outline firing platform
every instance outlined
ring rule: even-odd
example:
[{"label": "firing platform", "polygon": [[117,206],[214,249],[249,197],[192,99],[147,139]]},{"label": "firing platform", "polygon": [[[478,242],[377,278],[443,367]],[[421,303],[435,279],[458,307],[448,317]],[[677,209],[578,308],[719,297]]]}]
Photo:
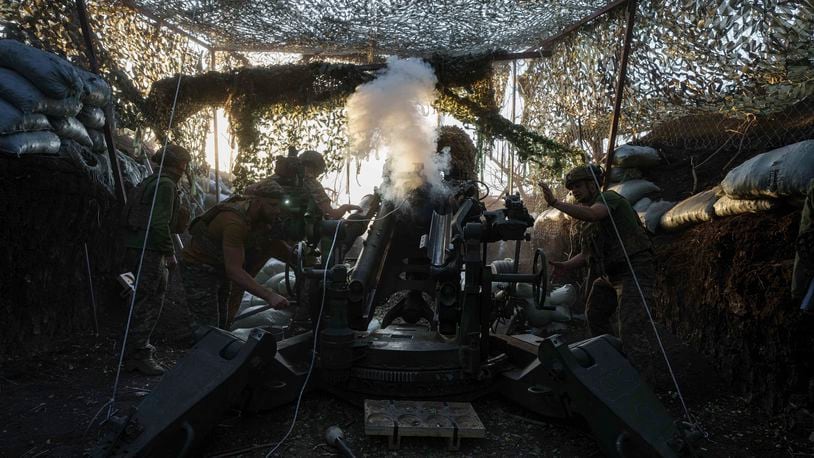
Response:
[{"label": "firing platform", "polygon": [[485,427],[470,403],[462,402],[397,400],[364,400],[365,418],[365,433],[369,436],[387,436],[390,449],[399,449],[401,437],[433,437],[448,438],[448,450],[458,450],[461,438],[485,438]]}]

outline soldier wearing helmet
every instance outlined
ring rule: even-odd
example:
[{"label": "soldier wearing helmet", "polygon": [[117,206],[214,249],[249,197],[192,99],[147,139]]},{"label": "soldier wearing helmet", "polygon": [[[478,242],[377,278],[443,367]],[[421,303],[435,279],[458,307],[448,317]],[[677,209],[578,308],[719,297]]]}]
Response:
[{"label": "soldier wearing helmet", "polygon": [[257,232],[269,233],[279,223],[280,205],[284,189],[274,181],[269,180],[250,186],[244,196],[236,195],[213,207],[192,221],[189,228],[192,239],[182,253],[183,278],[188,307],[193,317],[195,327],[208,325],[226,328],[229,318],[227,303],[232,283],[264,300],[275,309],[289,306],[287,300],[282,296],[260,285],[244,268],[247,251],[252,250],[253,241],[268,238],[255,236]]},{"label": "soldier wearing helmet", "polygon": [[600,192],[603,178],[602,170],[596,165],[583,165],[570,170],[565,177],[565,186],[573,195],[576,203],[572,204],[558,200],[544,182],[539,183],[546,201],[551,206],[574,218],[588,223],[582,235],[581,252],[567,261],[561,262],[551,262],[555,275],[557,270],[567,270],[589,266],[594,280],[586,305],[586,316],[592,335],[613,334],[610,324],[610,318],[620,303],[625,309],[638,313],[643,310],[641,297],[625,257],[627,252],[646,301],[651,303],[654,280],[654,256],[651,242],[636,213],[626,199],[614,191]]},{"label": "soldier wearing helmet", "polygon": [[318,179],[326,170],[326,164],[321,154],[312,150],[307,150],[299,154],[298,158],[303,168],[303,184],[310,194],[316,205],[327,219],[339,219],[346,213],[353,210],[360,210],[359,206],[348,204],[344,204],[335,209],[331,205],[331,201]]},{"label": "soldier wearing helmet", "polygon": [[132,273],[139,272],[139,262],[143,255],[133,311],[132,320],[124,359],[125,369],[138,371],[146,375],[161,375],[165,370],[153,357],[155,349],[150,342],[152,331],[158,321],[167,285],[169,270],[177,264],[171,235],[183,231],[188,213],[180,205],[177,184],[191,159],[189,152],[181,146],[167,145],[163,150],[153,156],[152,160],[157,164],[156,171],[130,191],[122,216],[123,235],[125,248],[125,263]]}]

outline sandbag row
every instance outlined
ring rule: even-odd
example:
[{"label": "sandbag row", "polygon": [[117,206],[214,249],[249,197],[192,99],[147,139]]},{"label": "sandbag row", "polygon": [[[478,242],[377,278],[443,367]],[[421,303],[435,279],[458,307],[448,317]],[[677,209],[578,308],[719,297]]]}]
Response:
[{"label": "sandbag row", "polygon": [[60,154],[61,141],[74,141],[98,153],[105,152],[106,144],[101,130],[105,122],[103,107],[111,101],[112,93],[109,84],[98,76],[84,70],[57,56],[12,40],[0,40],[0,152],[20,156],[24,154]]}]

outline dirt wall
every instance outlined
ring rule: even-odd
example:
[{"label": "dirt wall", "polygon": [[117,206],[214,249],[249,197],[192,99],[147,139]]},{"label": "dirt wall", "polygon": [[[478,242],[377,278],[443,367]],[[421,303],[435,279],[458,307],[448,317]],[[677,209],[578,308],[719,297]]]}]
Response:
[{"label": "dirt wall", "polygon": [[793,244],[799,223],[799,210],[788,209],[780,212],[740,215],[700,224],[675,235],[656,237],[656,250],[660,258],[656,313],[659,320],[665,322],[682,340],[709,357],[734,392],[771,411],[780,410],[788,401],[813,402],[811,391],[814,373],[814,319],[798,312],[799,305],[790,296],[790,284],[794,253]]},{"label": "dirt wall", "polygon": [[86,172],[70,161],[62,158],[28,156],[19,158],[0,155],[0,270],[0,359],[10,356],[30,354],[46,348],[51,340],[79,330],[93,330],[93,316],[84,247],[87,242],[91,262],[97,307],[109,306],[111,298],[116,298],[112,272],[118,259],[115,227],[119,210],[112,194],[98,183],[89,179]]}]

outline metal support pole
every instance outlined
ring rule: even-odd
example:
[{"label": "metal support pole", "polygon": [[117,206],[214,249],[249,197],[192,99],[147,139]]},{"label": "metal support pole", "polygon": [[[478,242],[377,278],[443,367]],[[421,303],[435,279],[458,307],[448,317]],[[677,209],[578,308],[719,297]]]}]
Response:
[{"label": "metal support pole", "polygon": [[[114,179],[115,192],[117,197],[122,204],[126,204],[126,198],[120,166],[117,158],[113,135],[113,124],[114,120],[113,107],[113,101],[111,100],[104,109],[105,113],[104,135]],[[99,66],[94,48],[91,29],[84,0],[76,0],[76,6],[84,40],[85,41],[87,57],[93,73],[99,75]]]},{"label": "metal support pole", "polygon": [[[517,77],[517,60],[512,60],[512,92],[511,115],[511,120],[513,124],[516,123],[516,99]],[[515,149],[513,146],[509,148],[509,165],[508,188],[508,195],[511,195],[514,187],[514,163]]]},{"label": "metal support pole", "polygon": [[[220,170],[219,165],[219,141],[218,116],[217,107],[213,107],[213,119],[214,141],[214,151],[215,173],[215,185],[216,203],[220,203],[220,178],[219,174]],[[210,48],[210,70],[215,71],[216,63],[216,51]]]},{"label": "metal support pole", "polygon": [[[608,150],[606,164],[606,173],[609,174],[613,159],[615,144],[622,101],[626,79],[626,71],[631,44],[637,3],[635,0],[628,1],[626,30],[615,94],[614,107],[609,136]],[[608,189],[610,180],[606,180],[603,187],[604,191]]]}]

